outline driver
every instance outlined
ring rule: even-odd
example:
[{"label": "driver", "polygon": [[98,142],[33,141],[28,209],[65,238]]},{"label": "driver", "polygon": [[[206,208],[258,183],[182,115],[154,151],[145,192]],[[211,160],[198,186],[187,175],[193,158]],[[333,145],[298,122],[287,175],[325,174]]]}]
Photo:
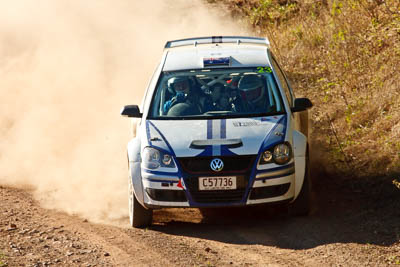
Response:
[{"label": "driver", "polygon": [[238,85],[239,93],[241,97],[241,102],[243,111],[255,112],[259,113],[267,111],[268,101],[266,95],[266,91],[264,83],[262,80],[262,78],[255,74],[251,74],[242,77],[239,81]]},{"label": "driver", "polygon": [[179,77],[174,77],[168,80],[168,91],[173,95],[174,95],[170,100],[166,101],[163,107],[163,110],[165,114],[167,114],[171,107],[179,103],[184,103],[188,98],[191,92],[189,79],[188,77],[178,76]]}]

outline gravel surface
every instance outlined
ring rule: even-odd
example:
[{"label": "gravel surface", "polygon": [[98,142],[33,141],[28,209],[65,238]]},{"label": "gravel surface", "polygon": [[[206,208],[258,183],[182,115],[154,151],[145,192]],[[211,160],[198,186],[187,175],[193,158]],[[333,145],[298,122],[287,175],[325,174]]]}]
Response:
[{"label": "gravel surface", "polygon": [[315,188],[318,192],[314,197],[315,206],[312,216],[295,218],[281,215],[276,209],[269,207],[255,207],[243,209],[213,210],[204,218],[198,209],[167,209],[155,211],[154,223],[149,229],[133,229],[128,226],[128,218],[108,224],[97,224],[76,216],[72,216],[57,211],[44,209],[34,200],[30,191],[0,186],[0,266],[197,266],[387,266],[400,264],[400,225],[399,190],[385,182],[378,185],[352,183],[348,190],[348,184],[336,185],[327,179],[319,182]]}]

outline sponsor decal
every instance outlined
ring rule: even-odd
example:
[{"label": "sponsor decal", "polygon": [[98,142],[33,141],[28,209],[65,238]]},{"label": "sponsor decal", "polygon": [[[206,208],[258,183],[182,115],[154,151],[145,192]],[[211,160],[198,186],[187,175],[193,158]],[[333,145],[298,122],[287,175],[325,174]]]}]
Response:
[{"label": "sponsor decal", "polygon": [[268,67],[257,67],[258,73],[272,73],[272,71],[271,67],[267,66]]},{"label": "sponsor decal", "polygon": [[258,126],[262,124],[258,121],[248,121],[246,122],[233,122],[233,125],[236,127],[245,127]]},{"label": "sponsor decal", "polygon": [[178,183],[177,186],[178,188],[185,189],[186,188],[184,182],[185,181],[181,178],[180,178]]},{"label": "sponsor decal", "polygon": [[280,118],[280,116],[269,116],[267,117],[261,117],[261,122],[272,122],[276,123]]}]

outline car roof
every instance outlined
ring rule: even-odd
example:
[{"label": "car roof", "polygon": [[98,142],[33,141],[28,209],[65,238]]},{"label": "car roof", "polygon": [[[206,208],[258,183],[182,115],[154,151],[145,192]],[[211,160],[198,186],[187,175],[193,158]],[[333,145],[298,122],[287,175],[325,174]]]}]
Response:
[{"label": "car roof", "polygon": [[[173,71],[193,69],[200,69],[204,68],[204,59],[229,58],[229,63],[226,67],[228,68],[270,66],[267,54],[267,50],[269,49],[269,42],[266,38],[246,37],[230,37],[206,37],[185,39],[167,42],[166,47],[166,54],[163,71]],[[214,67],[222,67],[217,65]]]}]

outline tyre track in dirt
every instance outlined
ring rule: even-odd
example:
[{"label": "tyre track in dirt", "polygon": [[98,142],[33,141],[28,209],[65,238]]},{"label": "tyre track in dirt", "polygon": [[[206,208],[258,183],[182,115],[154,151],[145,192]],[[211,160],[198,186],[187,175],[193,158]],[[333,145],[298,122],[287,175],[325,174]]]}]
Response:
[{"label": "tyre track in dirt", "polygon": [[278,215],[274,209],[263,207],[252,207],[245,209],[216,210],[205,218],[197,209],[174,209],[157,210],[154,214],[154,224],[147,229],[136,229],[128,227],[128,218],[103,224],[89,222],[85,219],[52,210],[43,209],[33,198],[29,190],[0,187],[0,255],[4,255],[0,260],[11,266],[195,266],[381,266],[395,264],[400,258],[399,232],[396,228],[396,219],[381,214],[389,211],[380,209],[380,213],[368,205],[360,206],[364,199],[361,195],[344,195],[333,197],[331,193],[321,192],[317,198],[319,206],[312,216],[304,218],[291,218]]}]

